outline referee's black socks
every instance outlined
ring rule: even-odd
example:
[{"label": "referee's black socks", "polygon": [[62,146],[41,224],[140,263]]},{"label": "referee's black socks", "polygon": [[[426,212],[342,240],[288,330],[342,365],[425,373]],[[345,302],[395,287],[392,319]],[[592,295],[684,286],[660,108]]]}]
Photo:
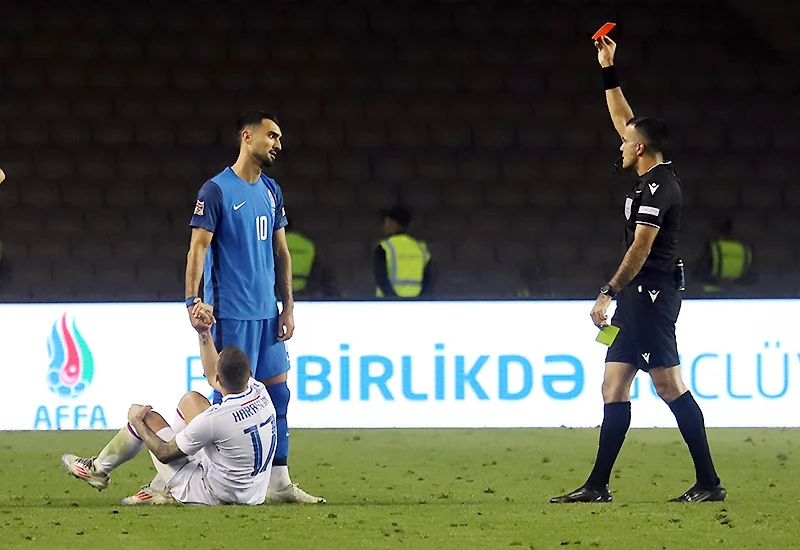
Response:
[{"label": "referee's black socks", "polygon": [[602,489],[608,485],[613,467],[622,446],[631,422],[631,404],[629,401],[604,404],[604,418],[601,427],[597,457],[592,471],[585,485],[593,489]]},{"label": "referee's black socks", "polygon": [[704,489],[710,489],[719,485],[720,481],[715,470],[711,456],[707,439],[703,413],[689,390],[668,404],[675,417],[680,431],[688,447],[695,466],[698,487]]}]

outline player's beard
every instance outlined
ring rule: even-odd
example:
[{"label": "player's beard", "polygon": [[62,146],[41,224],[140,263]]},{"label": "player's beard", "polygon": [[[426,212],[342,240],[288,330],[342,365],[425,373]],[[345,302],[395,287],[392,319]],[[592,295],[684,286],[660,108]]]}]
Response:
[{"label": "player's beard", "polygon": [[267,153],[266,155],[258,154],[253,153],[253,156],[256,162],[262,170],[263,170],[272,166],[274,162],[271,156]]}]

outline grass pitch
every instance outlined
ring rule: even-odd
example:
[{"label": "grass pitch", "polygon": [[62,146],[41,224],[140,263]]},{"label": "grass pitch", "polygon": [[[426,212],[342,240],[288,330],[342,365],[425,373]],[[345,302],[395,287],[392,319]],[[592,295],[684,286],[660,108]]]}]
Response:
[{"label": "grass pitch", "polygon": [[719,472],[730,493],[727,503],[665,504],[693,483],[691,460],[677,430],[631,430],[612,479],[613,504],[549,505],[548,497],[573,489],[584,481],[594,458],[598,430],[554,429],[530,430],[294,430],[292,438],[292,479],[313,494],[326,496],[328,505],[236,507],[124,507],[118,503],[155,474],[146,452],[112,474],[112,486],[100,493],[66,473],[59,462],[62,452],[96,455],[112,432],[0,432],[0,548],[92,549],[249,548],[551,548],[567,546],[585,548],[795,548],[800,546],[800,513],[798,471],[800,430],[730,429],[710,431],[709,439]]}]

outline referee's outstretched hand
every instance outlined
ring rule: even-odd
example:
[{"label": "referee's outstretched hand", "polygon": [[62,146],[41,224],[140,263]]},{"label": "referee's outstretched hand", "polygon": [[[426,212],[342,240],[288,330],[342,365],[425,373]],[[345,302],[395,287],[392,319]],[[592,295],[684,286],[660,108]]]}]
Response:
[{"label": "referee's outstretched hand", "polygon": [[594,43],[598,50],[598,60],[602,68],[603,67],[608,67],[614,65],[614,58],[617,45],[612,39],[607,36],[603,36],[594,42]]}]

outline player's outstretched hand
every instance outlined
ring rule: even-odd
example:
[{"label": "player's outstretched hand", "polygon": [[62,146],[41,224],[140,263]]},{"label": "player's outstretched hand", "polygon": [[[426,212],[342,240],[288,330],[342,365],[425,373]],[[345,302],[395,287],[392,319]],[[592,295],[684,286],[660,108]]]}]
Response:
[{"label": "player's outstretched hand", "polygon": [[132,404],[128,412],[128,420],[131,424],[135,424],[138,421],[143,421],[148,412],[152,411],[152,407],[148,405],[144,406],[136,404]]},{"label": "player's outstretched hand", "polygon": [[293,315],[293,311],[290,309],[284,309],[279,317],[278,324],[278,342],[284,342],[288,340],[292,337],[295,327]]},{"label": "player's outstretched hand", "polygon": [[607,295],[601,294],[597,299],[595,304],[590,314],[593,322],[597,328],[602,329],[608,326],[608,318],[606,313],[612,299]]},{"label": "player's outstretched hand", "polygon": [[211,327],[216,321],[213,315],[213,309],[209,304],[203,303],[198,297],[193,306],[187,309],[189,313],[192,325],[198,333],[203,333],[209,331]]},{"label": "player's outstretched hand", "polygon": [[598,50],[598,60],[602,68],[603,67],[608,67],[614,65],[614,58],[617,45],[612,39],[607,36],[604,36],[593,42]]}]

